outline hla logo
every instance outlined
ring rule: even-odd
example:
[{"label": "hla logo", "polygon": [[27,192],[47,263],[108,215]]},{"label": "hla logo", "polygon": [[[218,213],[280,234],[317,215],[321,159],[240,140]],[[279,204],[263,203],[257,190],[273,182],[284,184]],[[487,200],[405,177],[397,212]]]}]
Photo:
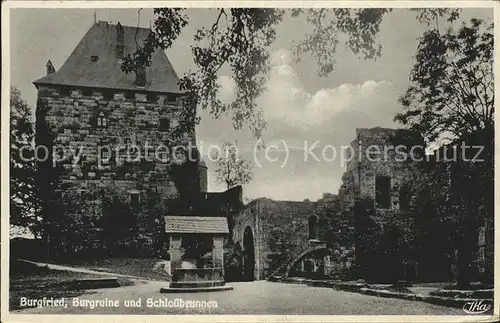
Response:
[{"label": "hla logo", "polygon": [[466,313],[471,314],[479,314],[484,313],[490,309],[492,305],[489,301],[482,300],[479,300],[475,301],[470,301],[464,304],[463,309]]}]

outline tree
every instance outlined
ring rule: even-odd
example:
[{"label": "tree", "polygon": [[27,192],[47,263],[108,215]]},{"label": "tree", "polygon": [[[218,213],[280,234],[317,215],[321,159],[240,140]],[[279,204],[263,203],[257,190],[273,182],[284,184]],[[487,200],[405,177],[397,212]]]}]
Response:
[{"label": "tree", "polygon": [[58,193],[59,197],[57,200],[51,201],[52,206],[50,210],[58,210],[43,220],[43,236],[49,256],[70,257],[74,256],[78,253],[89,251],[92,247],[93,236],[96,225],[96,220],[100,217],[101,208],[96,195],[88,193],[83,194],[68,184],[61,185],[62,190]]},{"label": "tree", "polygon": [[419,131],[430,140],[440,139],[444,136],[453,139],[461,138],[476,131],[484,129],[493,129],[494,109],[493,52],[493,23],[487,25],[482,20],[472,19],[469,25],[464,24],[458,31],[450,29],[442,35],[438,29],[429,30],[421,37],[417,51],[415,64],[410,74],[410,85],[404,96],[400,100],[405,109],[404,113],[398,114],[395,119],[411,129]]},{"label": "tree", "polygon": [[[291,15],[296,18],[307,14],[307,20],[314,28],[312,32],[306,35],[305,39],[299,42],[295,49],[296,58],[300,59],[303,54],[309,54],[315,57],[318,64],[318,75],[326,76],[335,70],[335,55],[330,55],[336,51],[341,38],[345,36],[345,46],[355,54],[365,59],[375,59],[382,55],[382,46],[377,43],[377,36],[380,30],[380,26],[385,16],[389,15],[394,10],[389,8],[360,8],[356,9],[344,8],[317,8],[313,9],[293,9]],[[433,21],[437,21],[441,18],[446,18],[450,23],[458,18],[460,9],[434,8],[415,8],[409,10],[416,13],[416,18],[419,22],[429,24]]]},{"label": "tree", "polygon": [[12,86],[10,94],[10,195],[10,218],[11,224],[27,227],[32,227],[36,221],[36,212],[38,207],[37,198],[35,192],[35,163],[33,158],[34,132],[32,116],[31,110],[27,103],[22,99],[20,91]]},{"label": "tree", "polygon": [[[216,117],[223,115],[230,109],[233,113],[233,123],[236,129],[240,129],[246,120],[249,127],[259,136],[265,126],[261,111],[256,111],[255,99],[264,91],[265,72],[268,68],[269,55],[267,49],[275,37],[275,27],[282,17],[283,11],[270,8],[219,8],[215,23],[211,27],[198,29],[194,35],[194,44],[192,48],[193,57],[197,67],[197,71],[188,71],[181,79],[179,85],[180,90],[185,91],[181,121],[174,131],[174,135],[181,135],[185,132],[194,129],[195,124],[199,121],[196,116],[196,108],[208,109]],[[154,30],[142,46],[135,53],[125,57],[122,67],[125,72],[132,72],[139,66],[147,65],[155,48],[168,49],[190,20],[182,8],[157,8],[153,10],[155,14]],[[238,88],[237,97],[232,103],[224,104],[218,97],[218,90],[220,86],[217,79],[217,72],[225,65],[229,65]]]},{"label": "tree", "polygon": [[[390,13],[393,9],[379,8],[345,9],[347,8],[300,9],[286,10],[274,8],[217,8],[213,24],[199,29],[194,33],[192,53],[196,67],[195,71],[189,71],[182,76],[179,85],[180,90],[184,91],[182,117],[173,134],[177,136],[194,129],[199,120],[196,113],[198,109],[210,109],[210,113],[217,118],[231,111],[234,129],[241,129],[244,125],[248,126],[256,137],[260,137],[266,126],[262,111],[257,107],[255,100],[265,90],[266,74],[269,69],[269,47],[276,38],[276,28],[286,14],[296,17],[307,14],[307,21],[313,25],[315,29],[296,48],[297,60],[303,54],[312,54],[318,62],[320,75],[326,75],[334,71],[336,48],[343,36],[347,36],[346,47],[356,54],[366,59],[374,59],[382,54],[382,49],[376,40],[383,18]],[[154,8],[155,20],[152,32],[143,44],[139,44],[136,52],[125,57],[122,69],[126,72],[134,72],[138,67],[148,65],[155,48],[168,49],[189,23],[189,16],[184,8]],[[416,19],[423,23],[428,23],[444,18],[451,22],[458,18],[460,9],[435,8],[409,9],[416,13]],[[217,73],[223,68],[229,68],[236,85],[236,95],[234,101],[227,103],[222,102],[218,96],[220,86]]]},{"label": "tree", "polygon": [[[454,220],[454,241],[457,252],[457,284],[465,289],[469,284],[473,274],[471,266],[474,258],[478,227],[493,220],[494,210],[493,158],[494,154],[494,93],[493,70],[493,23],[489,24],[477,19],[473,19],[467,24],[463,24],[458,30],[448,29],[443,35],[437,27],[424,33],[418,46],[415,64],[410,74],[410,86],[400,101],[404,107],[404,112],[397,115],[395,119],[400,122],[407,128],[420,132],[431,142],[448,140],[448,144],[438,151],[443,154],[457,148],[462,153],[453,155],[444,171],[451,190],[449,198],[439,194],[432,196],[427,203],[444,204],[449,200],[453,204],[445,211]],[[428,176],[424,190],[436,184],[440,176]],[[471,147],[482,147],[478,160],[473,159],[477,149],[471,152]],[[485,219],[480,219],[478,215],[478,208],[485,209]],[[469,147],[467,151],[461,150],[460,146]]]},{"label": "tree", "polygon": [[225,155],[219,156],[215,172],[217,177],[217,183],[225,183],[227,190],[237,185],[247,184],[252,178],[251,166],[249,162],[242,159],[238,156],[238,152],[236,146],[229,142],[226,141],[222,143],[221,147]]}]

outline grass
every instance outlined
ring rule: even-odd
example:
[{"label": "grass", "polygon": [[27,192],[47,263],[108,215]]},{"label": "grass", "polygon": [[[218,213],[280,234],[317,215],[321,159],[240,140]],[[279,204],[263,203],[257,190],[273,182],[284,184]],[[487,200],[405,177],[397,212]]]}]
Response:
[{"label": "grass", "polygon": [[[9,311],[20,309],[20,299],[23,297],[35,299],[51,298],[74,297],[79,295],[93,293],[86,290],[71,288],[71,282],[77,279],[103,278],[104,276],[48,269],[47,267],[39,267],[35,265],[17,261],[13,261],[10,266],[11,268],[9,292]],[[133,285],[132,281],[125,279],[118,279],[118,283],[122,286]]]},{"label": "grass", "polygon": [[107,272],[124,275],[141,277],[146,279],[166,281],[168,279],[167,275],[159,272],[154,272],[153,268],[156,263],[163,259],[155,258],[104,258],[106,259],[92,260],[75,260],[68,262],[64,262],[59,264],[89,269],[97,271]]}]

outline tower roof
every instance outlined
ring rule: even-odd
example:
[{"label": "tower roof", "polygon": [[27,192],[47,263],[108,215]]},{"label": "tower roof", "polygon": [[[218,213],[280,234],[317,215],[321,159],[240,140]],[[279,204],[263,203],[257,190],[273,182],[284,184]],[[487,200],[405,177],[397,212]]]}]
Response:
[{"label": "tower roof", "polygon": [[[117,39],[117,26],[104,21],[93,24],[58,71],[34,81],[34,85],[45,84],[76,86],[130,90],[136,90],[140,88],[135,85],[135,73],[127,74],[121,70],[121,58],[116,55]],[[165,52],[160,49],[156,49],[151,58],[151,64],[146,69],[146,90],[158,92],[181,93],[177,84],[179,79]],[[137,46],[142,46],[151,31],[151,29],[126,26],[122,26],[123,32],[124,55],[135,53]]]}]

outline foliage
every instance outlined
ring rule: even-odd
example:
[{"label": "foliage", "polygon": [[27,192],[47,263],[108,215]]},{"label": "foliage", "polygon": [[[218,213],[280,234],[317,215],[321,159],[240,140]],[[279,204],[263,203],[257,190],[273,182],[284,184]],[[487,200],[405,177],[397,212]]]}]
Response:
[{"label": "foliage", "polygon": [[33,158],[34,154],[33,148],[34,142],[34,126],[32,118],[31,108],[27,104],[21,97],[20,91],[15,88],[11,88],[10,95],[10,198],[10,223],[26,227],[33,227],[37,221],[36,215],[39,205],[35,190],[35,172],[36,166]]},{"label": "foliage", "polygon": [[[381,54],[381,46],[376,43],[375,39],[380,29],[380,24],[384,16],[391,11],[391,9],[375,8],[353,9],[343,8],[324,8],[320,9],[307,9],[307,21],[312,24],[314,29],[311,33],[307,34],[305,39],[300,42],[295,49],[295,53],[297,58],[304,54],[309,54],[313,55],[319,66],[319,75],[324,76],[329,74],[334,70],[335,62],[335,55],[331,54],[336,52],[339,41],[339,35],[343,34],[347,36],[346,45],[354,54],[361,55],[366,59],[373,59]],[[292,17],[299,17],[304,11],[304,9],[294,9],[292,13]]]},{"label": "foliage", "polygon": [[[441,241],[441,258],[456,264],[456,279],[459,286],[466,288],[474,277],[478,230],[480,226],[492,227],[493,215],[494,107],[493,56],[493,25],[477,19],[473,19],[456,30],[450,28],[442,34],[437,27],[424,33],[418,46],[415,64],[410,74],[410,86],[400,101],[404,107],[404,112],[397,115],[395,119],[403,124],[406,128],[422,134],[429,142],[447,140],[447,144],[436,150],[431,162],[419,164],[422,175],[420,179],[412,183],[416,201],[412,211],[416,217],[423,213],[426,220],[418,225],[420,240],[420,258],[425,253],[428,257],[438,258],[434,241]],[[426,240],[433,241],[434,246],[429,244]],[[492,263],[492,259],[486,259],[487,263]],[[456,249],[457,255],[452,254]]]},{"label": "foliage", "polygon": [[[313,31],[306,35],[305,39],[298,43],[295,49],[297,59],[306,54],[314,55],[319,67],[318,75],[326,76],[333,72],[335,65],[335,56],[331,53],[336,53],[338,44],[345,38],[345,46],[353,53],[365,59],[375,59],[382,55],[382,46],[377,43],[377,36],[384,18],[394,10],[387,8],[318,8],[312,9],[292,9],[292,17],[299,17],[306,12],[306,19],[313,27]],[[409,9],[416,12],[416,17],[419,22],[428,24],[441,17],[447,17],[448,21],[453,21],[457,19],[459,14],[459,9],[434,8]]]},{"label": "foliage", "polygon": [[[240,129],[246,119],[253,132],[259,135],[264,127],[262,112],[256,110],[255,100],[264,89],[265,73],[268,68],[268,47],[275,38],[275,26],[282,16],[282,10],[262,8],[219,8],[216,20],[211,27],[198,29],[193,36],[195,44],[191,47],[192,53],[197,70],[188,72],[180,79],[179,88],[186,94],[183,100],[182,120],[176,130],[177,135],[193,130],[197,122],[196,113],[197,107],[208,109],[216,117],[224,114],[230,109],[233,113],[233,123],[236,129]],[[149,61],[155,48],[168,49],[184,28],[189,22],[189,18],[185,13],[185,9],[173,8],[156,8],[153,13],[156,15],[153,32],[144,44],[137,52],[125,58],[123,66],[124,70],[130,72]],[[217,80],[217,72],[224,66],[228,66],[231,70],[238,89],[236,99],[228,104],[224,104],[217,96],[220,85]]]},{"label": "foliage", "polygon": [[349,228],[352,224],[350,221],[351,214],[340,209],[339,200],[329,200],[319,199],[314,210],[314,214],[318,217],[319,221],[318,226],[320,230],[319,235],[320,239],[329,242],[334,247],[348,247],[354,244],[352,234]]},{"label": "foliage", "polygon": [[147,190],[141,193],[137,205],[132,205],[126,192],[111,184],[104,189],[78,190],[73,184],[62,183],[59,192],[48,204],[51,210],[57,210],[45,218],[40,228],[52,255],[63,257],[88,254],[94,256],[99,255],[152,256],[156,251],[160,252],[165,249],[165,239],[164,224],[165,206],[159,194]]},{"label": "foliage", "polygon": [[112,185],[101,191],[102,197],[102,215],[99,219],[98,224],[103,233],[102,237],[106,243],[106,248],[113,253],[123,253],[127,255],[146,256],[150,256],[157,252],[161,253],[165,250],[166,236],[164,229],[164,217],[167,213],[165,204],[159,193],[150,190],[146,188],[139,190],[137,204],[132,201],[127,193]]},{"label": "foliage", "polygon": [[[248,126],[258,139],[267,126],[262,111],[256,104],[255,100],[265,90],[266,74],[269,69],[269,47],[275,39],[277,26],[288,12],[293,18],[306,15],[306,19],[314,28],[313,32],[297,45],[295,52],[297,59],[306,53],[314,56],[319,66],[319,75],[326,75],[334,71],[336,47],[344,36],[347,49],[366,59],[374,59],[382,54],[381,45],[377,43],[377,38],[383,18],[390,13],[393,9],[377,8],[349,9],[345,8],[300,9],[286,10],[274,8],[216,8],[213,24],[196,30],[191,49],[196,68],[184,74],[178,86],[185,94],[181,121],[174,131],[175,137],[191,131],[198,122],[197,109],[208,109],[215,119],[232,111],[234,129],[241,129],[244,125]],[[123,71],[130,72],[148,64],[155,49],[167,50],[190,22],[187,9],[181,8],[154,8],[155,20],[152,33],[143,44],[137,44],[138,50],[124,58]],[[458,18],[460,9],[444,8],[420,8],[411,10],[416,13],[416,20],[428,24],[441,18],[453,21]],[[218,72],[228,67],[236,84],[236,94],[233,102],[225,103],[217,96],[221,85],[218,81]]]},{"label": "foliage", "polygon": [[137,226],[138,222],[137,215],[125,194],[120,194],[120,191],[112,186],[108,186],[107,188],[100,191],[101,197],[102,216],[98,217],[98,226],[102,229],[104,241],[106,248],[111,250],[123,247],[123,244],[130,243],[130,240],[137,235]]},{"label": "foliage", "polygon": [[355,202],[356,242],[356,261],[359,267],[361,276],[368,281],[381,282],[391,282],[400,279],[402,274],[401,266],[404,261],[411,256],[410,250],[413,245],[412,235],[406,236],[407,232],[411,232],[411,219],[405,218],[404,215],[393,212],[389,212],[380,214],[375,210],[373,199],[362,199]]},{"label": "foliage", "polygon": [[[40,202],[40,207],[37,211],[37,221],[32,223],[35,236],[40,237],[44,242],[49,242],[52,234],[51,229],[51,222],[53,217],[59,215],[61,211],[58,199],[60,198],[61,184],[60,177],[63,171],[62,165],[57,164],[54,168],[53,163],[52,153],[47,156],[38,156],[39,160],[36,165],[35,180],[35,192]],[[37,147],[41,146],[46,147],[48,152],[52,151],[56,136],[56,132],[45,122],[36,122],[36,131],[35,144]],[[39,96],[36,109],[36,120],[45,120],[45,119],[50,108],[47,101]]]},{"label": "foliage", "polygon": [[139,225],[139,229],[149,236],[151,237],[151,245],[145,245],[142,249],[148,250],[153,250],[161,255],[163,255],[166,248],[165,217],[167,214],[167,208],[159,193],[150,191],[146,191],[141,198],[141,203],[140,210],[137,216],[140,222]]},{"label": "foliage", "polygon": [[183,255],[183,259],[193,259],[199,262],[201,257],[212,251],[213,241],[213,237],[209,235],[199,234],[186,234],[182,236],[182,248],[184,251]]},{"label": "foliage", "polygon": [[95,220],[99,217],[100,211],[100,206],[96,201],[95,197],[87,195],[82,197],[78,191],[70,189],[60,193],[60,197],[53,202],[55,211],[43,221],[43,230],[51,255],[56,256],[70,255],[78,252],[87,250],[91,245],[93,234],[93,230],[96,226]]},{"label": "foliage", "polygon": [[[413,180],[406,182],[409,194],[412,198],[409,209],[401,213],[410,228],[398,225],[395,217],[389,218],[391,223],[402,229],[409,231],[401,235],[405,237],[411,234],[413,241],[405,252],[411,260],[418,263],[420,280],[444,279],[457,279],[460,286],[468,286],[471,280],[477,278],[475,265],[477,248],[478,228],[482,226],[493,227],[494,204],[493,183],[493,140],[494,132],[490,129],[482,129],[474,132],[440,148],[417,163],[411,162],[405,167],[412,172],[408,177]],[[400,130],[392,139],[394,145],[405,145],[409,147],[416,145],[423,145],[423,138],[414,131]],[[491,251],[489,249],[486,261],[487,268],[493,264]],[[478,148],[461,151],[462,144],[469,145]],[[483,150],[476,161],[472,160],[479,150]],[[487,272],[483,278],[487,280],[492,274]],[[489,239],[492,248],[492,235]]]},{"label": "foliage", "polygon": [[251,165],[248,161],[244,160],[238,155],[238,151],[235,145],[226,141],[222,143],[221,148],[224,154],[223,156],[218,156],[217,163],[215,171],[218,183],[225,183],[228,190],[229,189],[237,185],[247,184],[252,178],[253,174],[252,175]]},{"label": "foliage", "polygon": [[203,197],[200,191],[200,184],[198,175],[198,166],[197,162],[188,159],[186,162],[178,163],[174,163],[170,165],[169,174],[175,185],[178,192],[178,198],[169,204],[169,212],[178,214],[182,213],[186,214],[199,212],[203,199]]},{"label": "foliage", "polygon": [[410,85],[404,96],[400,100],[405,109],[404,113],[398,114],[395,119],[409,128],[420,132],[431,141],[446,136],[452,139],[460,138],[477,130],[488,128],[493,128],[494,107],[493,54],[493,23],[487,25],[482,20],[472,19],[469,24],[463,24],[459,30],[448,29],[446,33],[442,34],[436,29],[427,30],[421,38],[417,51],[415,64],[410,74]]}]

